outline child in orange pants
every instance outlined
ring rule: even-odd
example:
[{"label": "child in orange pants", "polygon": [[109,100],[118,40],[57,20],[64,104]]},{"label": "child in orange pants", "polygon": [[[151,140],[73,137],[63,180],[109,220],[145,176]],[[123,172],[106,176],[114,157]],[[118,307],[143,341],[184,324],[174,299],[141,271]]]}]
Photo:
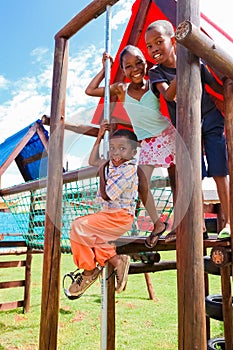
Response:
[{"label": "child in orange pants", "polygon": [[116,254],[116,249],[113,242],[127,231],[131,229],[133,222],[136,200],[138,193],[138,181],[136,160],[134,158],[137,152],[137,148],[138,144],[136,135],[131,131],[124,129],[118,130],[110,135],[109,150],[109,159],[108,166],[106,166],[106,160],[101,159],[99,153],[99,146],[106,130],[110,130],[110,125],[104,120],[100,127],[98,135],[89,159],[89,164],[100,167],[99,171],[100,179],[100,186],[96,196],[102,207],[102,210],[96,213],[77,218],[72,224],[72,228],[70,234],[71,248],[75,264],[83,271],[71,285],[66,292],[67,296],[78,297],[82,295],[86,289],[95,282],[106,263],[109,262],[114,266],[117,280],[116,291],[121,292],[126,284],[130,262],[130,257],[126,255],[120,255]]}]

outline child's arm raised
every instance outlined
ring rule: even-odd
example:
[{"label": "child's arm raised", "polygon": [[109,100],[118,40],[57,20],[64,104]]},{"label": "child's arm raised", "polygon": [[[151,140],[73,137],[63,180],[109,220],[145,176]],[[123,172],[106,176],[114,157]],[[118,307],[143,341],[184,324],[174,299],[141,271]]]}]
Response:
[{"label": "child's arm raised", "polygon": [[106,162],[106,159],[102,159],[100,156],[99,151],[100,144],[102,139],[104,135],[107,130],[109,131],[110,129],[110,125],[107,120],[103,120],[103,122],[101,123],[99,131],[95,142],[92,149],[91,153],[89,157],[89,165],[94,166],[99,166],[105,162]]},{"label": "child's arm raised", "polygon": [[[100,86],[101,81],[104,79],[105,75],[105,61],[108,59],[110,59],[112,65],[113,61],[113,58],[105,52],[104,51],[102,61],[103,67],[99,73],[92,79],[90,83],[87,87],[85,91],[86,94],[90,96],[103,97],[104,97],[104,90],[105,90],[104,86]],[[110,86],[110,91],[111,95],[117,95],[117,93],[115,91],[115,84]]]}]

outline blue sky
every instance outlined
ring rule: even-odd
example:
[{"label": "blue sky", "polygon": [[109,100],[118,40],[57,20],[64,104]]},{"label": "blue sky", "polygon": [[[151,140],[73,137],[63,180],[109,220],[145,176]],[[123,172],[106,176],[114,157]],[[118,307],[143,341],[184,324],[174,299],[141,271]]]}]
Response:
[{"label": "blue sky", "polygon": [[[0,143],[10,136],[36,120],[44,114],[50,114],[52,76],[54,47],[54,36],[62,27],[91,2],[86,0],[42,0],[38,1],[24,0],[12,0],[1,3],[0,21],[1,41],[0,70]],[[66,120],[80,124],[90,124],[94,109],[99,99],[86,96],[84,92],[88,83],[101,67],[101,56],[105,46],[105,13],[80,30],[70,41],[68,78],[67,83]],[[83,136],[65,133],[64,159],[69,161],[70,168],[76,168],[85,164],[92,143]],[[114,57],[118,48],[131,13],[131,8],[134,0],[121,0],[112,7],[112,47],[111,52]],[[231,0],[221,0],[221,10],[218,0],[200,0],[202,11],[233,36]],[[18,171],[13,167],[7,172],[7,186],[14,183],[22,182],[21,178],[17,177]],[[220,44],[226,47],[226,43],[220,37]],[[2,188],[5,184],[4,174],[2,180]],[[231,44],[229,50],[233,49]]]}]

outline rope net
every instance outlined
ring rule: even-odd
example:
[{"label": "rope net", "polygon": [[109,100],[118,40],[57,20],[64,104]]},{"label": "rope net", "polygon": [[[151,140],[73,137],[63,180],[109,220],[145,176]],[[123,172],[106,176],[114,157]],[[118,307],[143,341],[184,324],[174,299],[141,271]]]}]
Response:
[{"label": "rope net", "polygon": [[[17,230],[20,232],[28,247],[39,249],[43,249],[44,245],[44,232],[46,201],[46,188],[41,188],[31,191],[27,191],[12,195],[2,196],[2,198],[15,220],[17,226]],[[62,212],[61,247],[63,253],[71,253],[69,234],[72,221],[77,217],[93,213],[100,210],[99,205],[95,203],[96,192],[99,185],[99,177],[74,181],[63,185]],[[167,184],[167,178],[152,177],[151,188],[154,197],[157,210],[163,221],[168,223],[172,219],[173,209],[171,189]],[[153,227],[151,220],[143,206],[138,199],[134,223],[131,230],[124,235],[131,236],[147,236],[152,231]],[[159,187],[154,186],[155,183],[159,183]]]}]

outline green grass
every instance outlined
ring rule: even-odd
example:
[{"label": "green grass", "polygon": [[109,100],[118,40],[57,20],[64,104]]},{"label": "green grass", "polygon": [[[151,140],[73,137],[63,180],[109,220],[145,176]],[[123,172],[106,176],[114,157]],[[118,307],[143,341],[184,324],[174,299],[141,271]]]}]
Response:
[{"label": "green grass", "polygon": [[[174,350],[178,348],[177,341],[177,304],[176,271],[163,271],[150,274],[156,298],[156,301],[149,300],[146,282],[143,274],[129,276],[126,290],[116,296],[116,350],[122,350],[126,349],[133,350]],[[61,288],[58,336],[58,350],[100,350],[101,300],[101,286],[99,280],[86,291],[80,299],[72,301],[66,298]],[[21,308],[13,310],[0,312],[0,350],[14,350],[18,349],[29,350],[38,349],[40,326],[42,269],[42,255],[34,255],[32,263],[31,307],[29,313],[23,314]],[[0,290],[0,302],[12,301],[23,297],[22,287],[8,290]],[[23,279],[23,269],[2,269],[0,281]],[[61,281],[64,274],[75,269],[71,255],[63,254],[61,264]],[[221,293],[221,282],[219,276],[210,276],[209,280],[210,286],[210,294]],[[223,337],[223,326],[222,322],[211,320],[211,337]],[[170,260],[175,258],[175,252],[161,252],[162,260]]]}]

